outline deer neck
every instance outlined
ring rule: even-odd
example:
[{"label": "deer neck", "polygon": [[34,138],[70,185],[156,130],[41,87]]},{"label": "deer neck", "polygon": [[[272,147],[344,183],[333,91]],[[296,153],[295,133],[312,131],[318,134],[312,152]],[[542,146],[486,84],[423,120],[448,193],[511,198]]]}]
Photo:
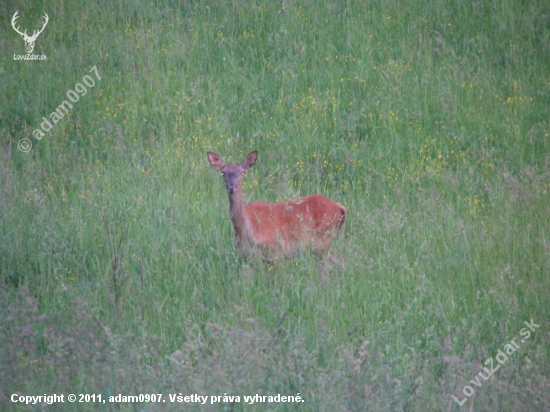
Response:
[{"label": "deer neck", "polygon": [[228,192],[229,197],[230,211],[230,216],[234,229],[235,236],[240,240],[250,240],[252,236],[251,235],[251,228],[250,223],[246,214],[246,205],[243,199],[242,193],[239,187],[239,189],[232,192]]}]

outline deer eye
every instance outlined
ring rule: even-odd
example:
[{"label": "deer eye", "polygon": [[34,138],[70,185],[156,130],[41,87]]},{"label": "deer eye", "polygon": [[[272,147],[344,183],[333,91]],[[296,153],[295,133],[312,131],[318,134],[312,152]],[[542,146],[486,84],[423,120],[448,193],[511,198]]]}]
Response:
[{"label": "deer eye", "polygon": [[241,175],[244,176],[245,174],[245,172],[241,172]]},{"label": "deer eye", "polygon": [[224,176],[226,174],[223,172],[221,172],[221,175]]}]

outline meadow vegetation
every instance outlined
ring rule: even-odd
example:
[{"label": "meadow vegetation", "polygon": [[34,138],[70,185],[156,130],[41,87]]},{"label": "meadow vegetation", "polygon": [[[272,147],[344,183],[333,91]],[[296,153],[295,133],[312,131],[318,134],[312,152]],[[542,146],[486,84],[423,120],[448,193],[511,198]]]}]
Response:
[{"label": "meadow vegetation", "polygon": [[[0,409],[8,411],[39,410],[10,402],[10,394],[79,393],[111,395],[149,393],[241,396],[241,402],[207,405],[167,403],[57,405],[58,410],[144,410],[459,411],[550,411],[550,3],[546,0],[519,1],[397,0],[343,1],[155,1],[85,2],[27,0],[1,3],[0,83]],[[218,152],[227,162],[240,162],[252,149],[259,152],[258,161],[244,179],[245,200],[277,201],[318,193],[340,202],[349,210],[345,228],[333,246],[339,262],[319,265],[310,253],[279,262],[243,261],[234,247],[226,192],[220,177],[208,164],[206,151]],[[102,77],[40,141],[31,135],[94,65]],[[11,17],[19,8],[21,29],[33,27],[45,11],[51,20],[36,42],[34,53],[47,55],[47,61],[13,61],[12,54],[24,54],[24,43],[10,25]],[[491,358],[532,320],[539,325],[490,379],[476,386],[470,382]],[[303,403],[244,404],[243,395],[277,395],[301,395]],[[463,386],[470,385],[476,392],[461,407],[451,398],[464,399]],[[33,148],[25,154],[16,147],[21,139],[30,138]]]}]

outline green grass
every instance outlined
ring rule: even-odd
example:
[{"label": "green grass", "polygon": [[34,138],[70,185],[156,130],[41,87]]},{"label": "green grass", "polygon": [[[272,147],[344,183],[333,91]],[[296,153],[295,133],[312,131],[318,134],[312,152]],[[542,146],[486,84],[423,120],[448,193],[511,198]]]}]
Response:
[{"label": "green grass", "polygon": [[[464,398],[462,388],[532,319],[540,326],[490,379],[474,390],[473,410],[527,411],[550,410],[549,362],[550,262],[550,4],[546,2],[373,1],[317,2],[310,0],[273,2],[235,0],[231,2],[124,1],[115,6],[93,2],[21,2],[19,24],[31,33],[45,11],[51,20],[36,42],[34,54],[47,54],[47,61],[13,61],[13,54],[25,54],[24,42],[9,25],[16,6],[0,5],[2,18],[0,118],[0,410],[29,410],[9,400],[11,394],[78,393],[115,394],[164,393],[164,404],[78,404],[78,410],[265,410],[266,404],[246,405],[244,395],[302,395],[303,403],[268,404],[273,410],[430,411],[468,410],[472,399],[460,407],[450,397]],[[276,201],[321,192],[349,209],[345,230],[332,246],[342,262],[320,266],[310,254],[275,263],[241,260],[234,247],[226,194],[219,174],[208,165],[206,150],[215,151],[227,161],[240,162],[248,151],[259,150],[258,162],[244,180],[245,199]],[[88,73],[96,83],[40,141],[31,135]],[[204,406],[169,402],[168,394],[241,395],[241,403]],[[16,148],[22,138],[31,139],[32,150],[25,154]],[[88,71],[96,65],[101,81]],[[67,402],[59,410],[73,410]]]}]

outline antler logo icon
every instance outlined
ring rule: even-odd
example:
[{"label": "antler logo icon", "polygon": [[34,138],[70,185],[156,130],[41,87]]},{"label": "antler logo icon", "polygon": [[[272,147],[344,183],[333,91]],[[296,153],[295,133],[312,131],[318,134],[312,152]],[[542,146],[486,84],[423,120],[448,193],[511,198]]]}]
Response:
[{"label": "antler logo icon", "polygon": [[22,33],[17,26],[16,28],[16,21],[18,17],[18,11],[16,11],[13,17],[11,22],[12,26],[17,33],[21,35],[26,44],[26,49],[28,54],[31,54],[33,51],[36,39],[46,26],[49,20],[49,16],[45,13],[43,17],[44,21],[42,28],[39,30],[35,30],[31,36],[28,36],[26,31]]}]

